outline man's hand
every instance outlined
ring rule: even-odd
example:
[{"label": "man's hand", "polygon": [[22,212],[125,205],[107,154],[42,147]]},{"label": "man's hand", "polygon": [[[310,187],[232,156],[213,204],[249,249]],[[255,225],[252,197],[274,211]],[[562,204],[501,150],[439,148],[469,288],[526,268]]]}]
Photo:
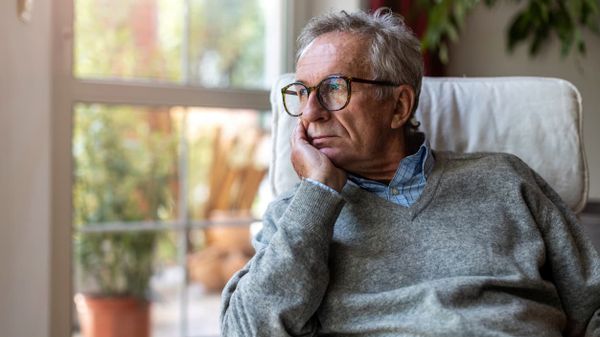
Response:
[{"label": "man's hand", "polygon": [[299,176],[305,178],[309,178],[322,183],[340,192],[346,183],[347,175],[345,171],[335,166],[330,159],[309,143],[304,125],[300,121],[292,134],[291,143],[291,159],[294,169]]}]

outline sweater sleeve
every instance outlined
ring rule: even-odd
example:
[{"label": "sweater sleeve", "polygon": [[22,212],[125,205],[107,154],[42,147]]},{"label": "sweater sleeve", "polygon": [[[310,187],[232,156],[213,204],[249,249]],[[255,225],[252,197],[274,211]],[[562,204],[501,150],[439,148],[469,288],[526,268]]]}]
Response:
[{"label": "sweater sleeve", "polygon": [[334,224],[344,204],[340,195],[336,195],[313,184],[302,181],[288,204],[283,201],[271,203],[263,218],[263,229],[257,236],[254,243],[256,254],[245,267],[233,276],[224,289],[222,296],[221,329],[223,336],[315,336],[319,324],[314,316],[322,300],[329,282],[328,257]]},{"label": "sweater sleeve", "polygon": [[546,247],[547,262],[552,279],[558,291],[567,319],[567,325],[563,335],[571,336],[600,337],[600,256],[583,230],[576,216],[562,200],[558,194],[538,175],[534,171],[534,177],[544,196],[534,201],[530,204],[538,221],[538,225],[542,231]]}]

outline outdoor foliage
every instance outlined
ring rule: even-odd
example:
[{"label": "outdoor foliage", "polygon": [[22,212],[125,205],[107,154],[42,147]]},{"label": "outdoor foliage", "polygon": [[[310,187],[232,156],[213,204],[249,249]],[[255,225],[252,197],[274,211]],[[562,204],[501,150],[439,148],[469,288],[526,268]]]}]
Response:
[{"label": "outdoor foliage", "polygon": [[189,79],[192,84],[197,84],[213,87],[262,87],[264,81],[265,55],[265,19],[258,0],[191,0],[190,5],[189,72]]},{"label": "outdoor foliage", "polygon": [[142,78],[177,82],[182,80],[184,76],[181,65],[183,45],[183,1],[157,0],[75,0],[74,76],[82,78]]},{"label": "outdoor foliage", "polygon": [[265,78],[265,60],[266,48],[265,33],[264,0],[190,0],[187,11],[184,0],[76,0],[74,75],[80,78],[147,79],[212,87],[232,87],[259,88],[267,86]]},{"label": "outdoor foliage", "polygon": [[153,257],[155,246],[160,234],[154,231],[128,232],[84,232],[87,225],[101,226],[117,222],[166,220],[174,218],[177,180],[177,132],[172,129],[170,115],[164,112],[144,113],[129,107],[116,107],[109,110],[98,105],[78,105],[75,120],[73,146],[75,173],[73,200],[74,206],[74,221],[76,225],[75,246],[77,261],[81,266],[86,280],[92,280],[100,294],[106,295],[125,294],[143,297],[147,291],[149,278],[152,274]]}]

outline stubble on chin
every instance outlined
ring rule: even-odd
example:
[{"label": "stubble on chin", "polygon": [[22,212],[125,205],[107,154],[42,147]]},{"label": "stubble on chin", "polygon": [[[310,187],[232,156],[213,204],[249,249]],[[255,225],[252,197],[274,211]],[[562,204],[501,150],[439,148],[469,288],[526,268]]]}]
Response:
[{"label": "stubble on chin", "polygon": [[341,169],[346,170],[343,160],[340,156],[339,150],[334,149],[336,148],[328,147],[325,147],[318,149],[318,151],[325,155],[334,165],[335,166]]}]

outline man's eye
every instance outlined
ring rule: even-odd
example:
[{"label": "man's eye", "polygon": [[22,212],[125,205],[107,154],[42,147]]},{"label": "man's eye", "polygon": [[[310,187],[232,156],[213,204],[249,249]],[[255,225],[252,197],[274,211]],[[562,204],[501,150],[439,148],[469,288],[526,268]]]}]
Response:
[{"label": "man's eye", "polygon": [[298,90],[298,96],[303,97],[308,96],[308,90],[305,88],[303,88]]},{"label": "man's eye", "polygon": [[341,89],[341,85],[337,83],[329,83],[327,86],[327,90],[331,92],[340,90]]}]

